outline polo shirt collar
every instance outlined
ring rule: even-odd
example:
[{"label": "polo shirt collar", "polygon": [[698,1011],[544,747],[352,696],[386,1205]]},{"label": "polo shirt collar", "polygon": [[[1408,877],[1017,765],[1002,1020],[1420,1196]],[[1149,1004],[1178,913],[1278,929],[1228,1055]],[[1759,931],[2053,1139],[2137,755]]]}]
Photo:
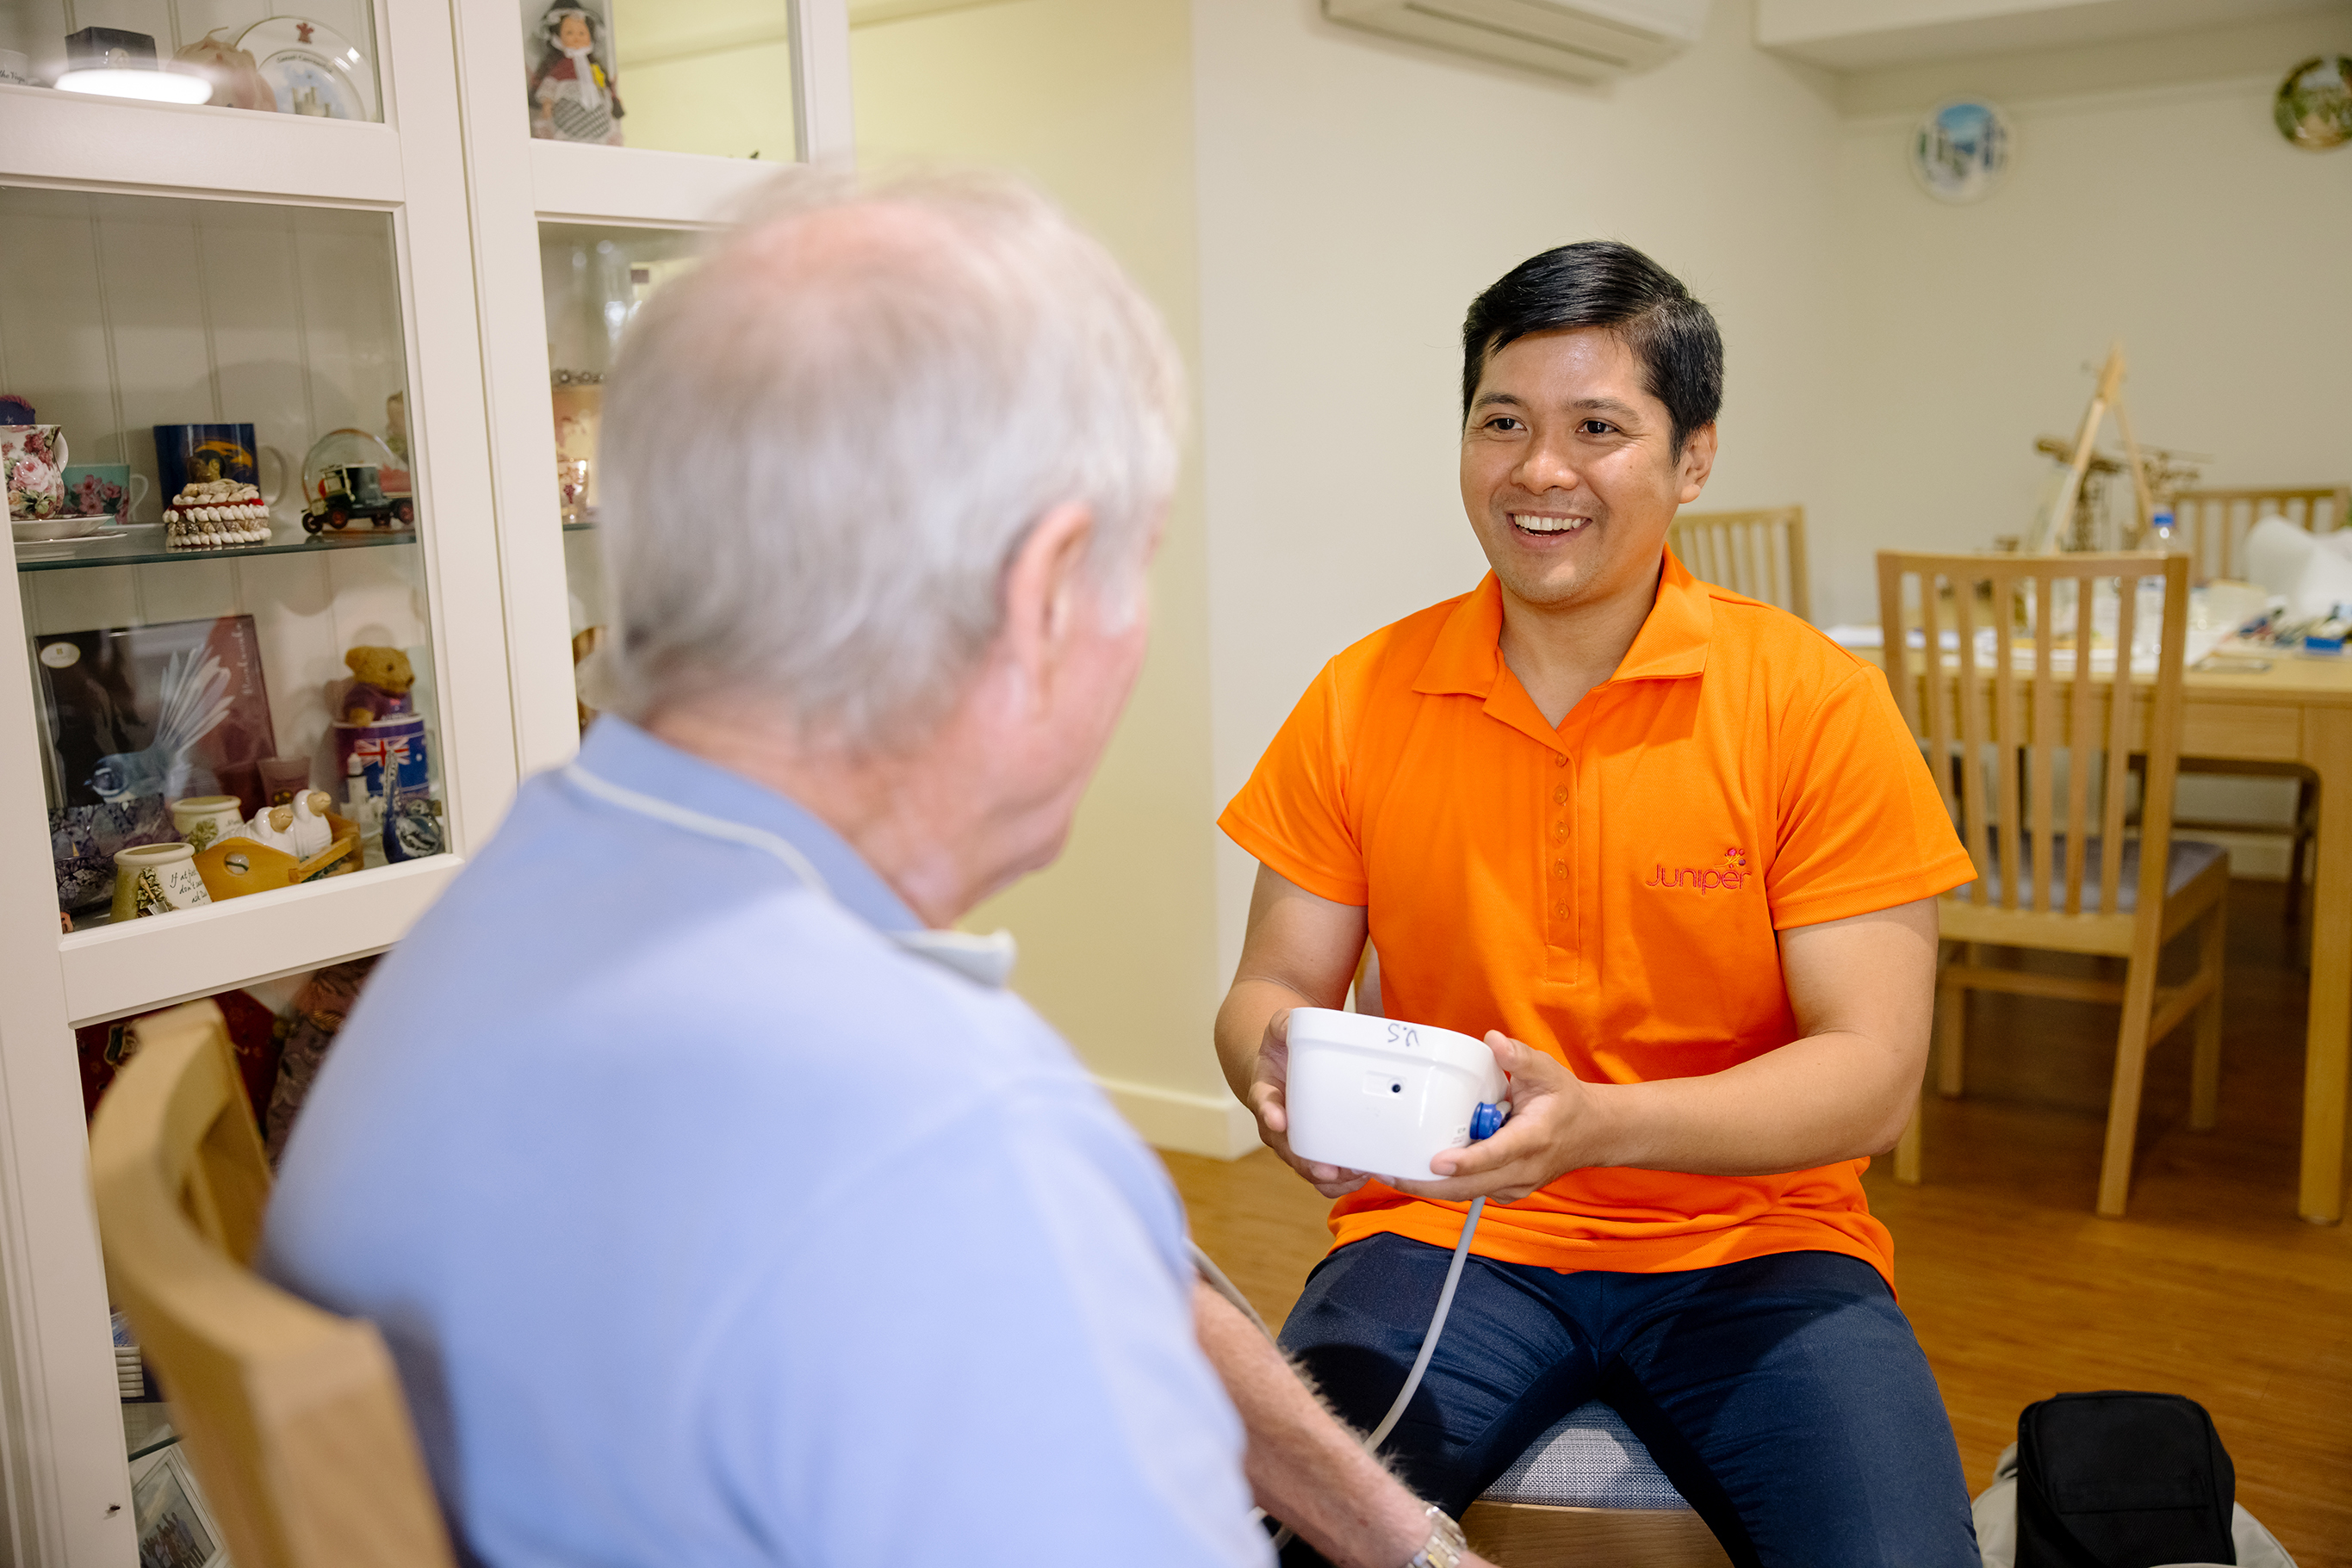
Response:
[{"label": "polo shirt collar", "polygon": [[[1704,673],[1712,627],[1712,607],[1707,592],[1668,549],[1665,552],[1654,606],[1610,682],[1682,677]],[[1469,695],[1486,699],[1492,713],[1505,668],[1498,650],[1503,614],[1498,580],[1491,570],[1472,592],[1456,603],[1425,660],[1412,687],[1417,694]],[[1516,679],[1505,687],[1528,702]]]},{"label": "polo shirt collar", "polygon": [[1677,678],[1703,674],[1712,632],[1712,599],[1706,587],[1692,576],[1669,549],[1665,549],[1658,591],[1652,611],[1611,681]]},{"label": "polo shirt collar", "polygon": [[863,922],[889,936],[924,930],[923,922],[850,845],[824,822],[784,795],[673,746],[616,715],[600,715],[583,741],[577,763],[596,779],[704,816],[777,836],[800,852],[822,878],[834,901]]},{"label": "polo shirt collar", "polygon": [[609,805],[692,832],[751,848],[782,862],[804,886],[871,926],[897,946],[992,990],[1003,988],[1017,956],[1017,946],[1008,930],[982,936],[955,929],[927,929],[900,898],[838,833],[787,797],[661,741],[626,721],[608,715],[596,720],[576,760],[562,772],[574,787]]}]

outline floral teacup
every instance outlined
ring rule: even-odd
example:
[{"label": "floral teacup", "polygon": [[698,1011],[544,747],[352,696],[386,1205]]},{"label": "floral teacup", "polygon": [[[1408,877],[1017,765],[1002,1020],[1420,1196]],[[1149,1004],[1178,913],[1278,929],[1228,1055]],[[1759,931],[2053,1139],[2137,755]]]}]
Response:
[{"label": "floral teacup", "polygon": [[127,524],[133,509],[143,498],[149,487],[147,477],[121,463],[67,466],[63,471],[68,508],[81,516],[104,516]]},{"label": "floral teacup", "polygon": [[63,470],[68,460],[68,444],[58,425],[0,425],[0,473],[4,473],[11,521],[33,521],[55,517],[67,509]]}]

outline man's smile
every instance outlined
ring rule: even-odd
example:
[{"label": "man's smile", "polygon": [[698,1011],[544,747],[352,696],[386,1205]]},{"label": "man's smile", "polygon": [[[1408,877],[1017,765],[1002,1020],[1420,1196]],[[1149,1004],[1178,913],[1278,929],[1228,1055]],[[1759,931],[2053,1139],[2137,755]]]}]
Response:
[{"label": "man's smile", "polygon": [[1558,537],[1575,532],[1585,527],[1591,520],[1589,517],[1513,512],[1507,515],[1515,530],[1524,535],[1538,537]]}]

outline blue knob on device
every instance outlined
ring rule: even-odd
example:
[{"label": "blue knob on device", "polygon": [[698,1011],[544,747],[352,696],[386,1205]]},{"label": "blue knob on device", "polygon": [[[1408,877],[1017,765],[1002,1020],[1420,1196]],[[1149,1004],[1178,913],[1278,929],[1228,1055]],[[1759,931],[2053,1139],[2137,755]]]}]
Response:
[{"label": "blue knob on device", "polygon": [[1496,1105],[1482,1102],[1475,1108],[1470,1122],[1469,1135],[1472,1141],[1483,1141],[1499,1131],[1504,1122],[1503,1114]]}]

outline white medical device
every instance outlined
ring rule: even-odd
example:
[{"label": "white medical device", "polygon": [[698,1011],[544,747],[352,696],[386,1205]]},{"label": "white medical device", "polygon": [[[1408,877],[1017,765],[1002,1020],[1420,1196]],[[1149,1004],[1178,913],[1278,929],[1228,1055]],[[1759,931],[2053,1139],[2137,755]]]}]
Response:
[{"label": "white medical device", "polygon": [[1508,1082],[1486,1044],[1452,1030],[1321,1008],[1296,1008],[1289,1013],[1285,1099],[1291,1151],[1300,1158],[1387,1177],[1439,1180],[1429,1164],[1436,1154],[1491,1135],[1501,1124]]}]

